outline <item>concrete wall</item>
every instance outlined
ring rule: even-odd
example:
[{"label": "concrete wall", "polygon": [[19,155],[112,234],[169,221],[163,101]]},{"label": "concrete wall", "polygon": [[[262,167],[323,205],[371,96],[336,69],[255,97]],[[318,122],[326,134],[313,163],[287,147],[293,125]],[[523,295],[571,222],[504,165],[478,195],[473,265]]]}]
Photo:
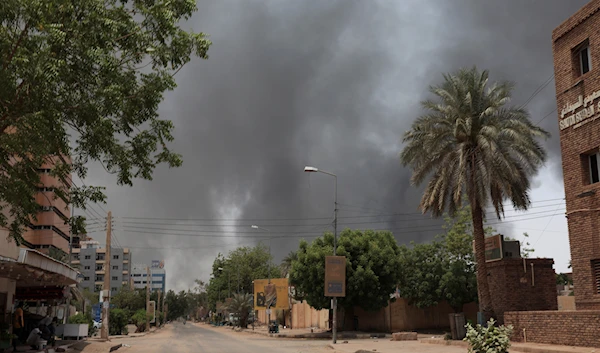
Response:
[{"label": "concrete wall", "polygon": [[600,337],[599,333],[600,321],[600,311],[587,311],[580,310],[576,311],[539,311],[505,312],[505,324],[514,326],[513,336],[510,338],[517,342],[521,342],[525,341],[529,342],[562,345],[593,347],[600,347]]}]

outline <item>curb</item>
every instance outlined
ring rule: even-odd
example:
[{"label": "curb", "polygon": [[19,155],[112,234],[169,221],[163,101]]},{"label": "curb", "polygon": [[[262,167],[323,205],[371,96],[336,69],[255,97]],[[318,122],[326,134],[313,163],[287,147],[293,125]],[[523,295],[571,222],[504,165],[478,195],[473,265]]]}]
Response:
[{"label": "curb", "polygon": [[[327,334],[325,335],[320,333],[306,334],[271,334],[264,332],[253,331],[247,330],[242,331],[243,332],[254,334],[262,335],[268,337],[284,339],[311,339],[315,340],[319,339],[324,340],[331,340],[333,335]],[[377,339],[392,338],[389,334],[378,333],[362,334],[348,334],[340,333],[338,335],[338,339]]]}]

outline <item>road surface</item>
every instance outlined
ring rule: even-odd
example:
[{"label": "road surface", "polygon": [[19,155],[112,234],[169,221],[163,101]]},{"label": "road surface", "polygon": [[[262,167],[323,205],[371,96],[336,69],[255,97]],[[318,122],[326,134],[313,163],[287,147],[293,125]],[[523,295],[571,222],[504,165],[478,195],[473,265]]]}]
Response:
[{"label": "road surface", "polygon": [[293,339],[288,340],[271,338],[247,333],[241,333],[225,330],[188,322],[185,326],[181,323],[173,323],[156,332],[143,337],[115,339],[111,340],[113,344],[123,343],[129,346],[117,350],[118,353],[199,353],[259,353],[270,352],[293,353],[331,353],[332,349],[326,349],[328,341],[312,341]]}]

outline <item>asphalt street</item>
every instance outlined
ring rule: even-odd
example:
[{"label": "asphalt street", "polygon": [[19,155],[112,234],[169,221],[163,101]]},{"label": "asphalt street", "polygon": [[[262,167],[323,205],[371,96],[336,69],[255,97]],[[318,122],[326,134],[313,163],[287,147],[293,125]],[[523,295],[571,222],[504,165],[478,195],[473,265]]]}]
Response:
[{"label": "asphalt street", "polygon": [[112,341],[116,344],[122,343],[128,346],[121,348],[116,352],[139,353],[165,352],[172,353],[259,353],[269,352],[296,353],[315,353],[332,352],[326,348],[327,342],[323,341],[316,341],[275,339],[247,333],[228,332],[223,329],[217,329],[191,323],[184,325],[180,323],[173,323],[155,333],[140,338],[125,338]]}]

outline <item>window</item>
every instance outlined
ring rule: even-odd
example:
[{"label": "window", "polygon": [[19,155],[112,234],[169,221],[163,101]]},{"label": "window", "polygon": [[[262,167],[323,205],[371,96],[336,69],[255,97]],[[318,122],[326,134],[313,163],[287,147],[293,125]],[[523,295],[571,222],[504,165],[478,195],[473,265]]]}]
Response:
[{"label": "window", "polygon": [[595,152],[597,153],[591,154],[588,157],[589,162],[590,180],[590,184],[592,184],[600,182],[600,164],[599,166],[600,158],[600,152]]},{"label": "window", "polygon": [[114,270],[118,270],[120,268],[117,266],[112,266],[113,271]]},{"label": "window", "polygon": [[105,254],[96,254],[96,260],[100,261],[105,259]]},{"label": "window", "polygon": [[95,270],[98,271],[100,271],[104,269],[104,268],[103,264],[96,264]]},{"label": "window", "polygon": [[91,255],[85,255],[85,259],[87,260],[91,259]]},{"label": "window", "polygon": [[89,281],[90,279],[90,277],[89,276],[85,276],[84,279],[84,281]]},{"label": "window", "polygon": [[116,287],[112,287],[111,289],[114,293],[115,292],[118,290]]},{"label": "window", "polygon": [[84,266],[85,271],[86,270],[90,270],[92,268],[89,266]]},{"label": "window", "polygon": [[585,46],[579,50],[578,58],[580,63],[580,72],[582,75],[590,71],[592,66],[591,65],[591,57],[590,50],[588,45]]},{"label": "window", "polygon": [[133,274],[133,277],[139,277],[142,275],[138,273],[139,274]]},{"label": "window", "polygon": [[119,255],[113,255],[113,259],[118,260],[119,259]]},{"label": "window", "polygon": [[596,293],[600,295],[600,259],[596,259],[591,261],[592,269],[592,271],[594,275]]},{"label": "window", "polygon": [[118,279],[118,277],[116,276],[112,276],[112,280],[115,281],[119,280]]},{"label": "window", "polygon": [[100,292],[102,289],[102,285],[97,285],[96,284],[95,289],[96,292]]},{"label": "window", "polygon": [[141,281],[134,281],[134,284],[141,284]]},{"label": "window", "polygon": [[96,275],[95,277],[95,281],[102,281],[104,280],[104,276],[102,275]]}]

